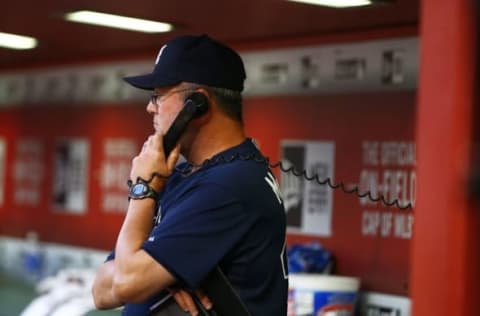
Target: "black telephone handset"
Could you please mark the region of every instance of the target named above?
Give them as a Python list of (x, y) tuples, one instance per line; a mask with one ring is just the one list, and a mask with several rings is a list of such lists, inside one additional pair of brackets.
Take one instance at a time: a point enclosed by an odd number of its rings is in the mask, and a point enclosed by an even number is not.
[(185, 99), (184, 106), (175, 119), (171, 126), (167, 132), (164, 137), (164, 147), (165, 157), (167, 157), (176, 145), (180, 137), (187, 127), (190, 122), (194, 119), (199, 117), (207, 112), (208, 108), (208, 100), (206, 96), (202, 93), (198, 92), (194, 92)]

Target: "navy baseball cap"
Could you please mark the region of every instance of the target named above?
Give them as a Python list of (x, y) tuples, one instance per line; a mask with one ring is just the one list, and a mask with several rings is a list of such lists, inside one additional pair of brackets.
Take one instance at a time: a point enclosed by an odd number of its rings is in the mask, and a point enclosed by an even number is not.
[(187, 35), (174, 38), (165, 44), (159, 51), (152, 73), (138, 76), (125, 77), (124, 80), (135, 87), (147, 90), (154, 90), (155, 88), (173, 85), (183, 82), (189, 82), (238, 91), (242, 91), (244, 82), (246, 76), (244, 66), (241, 57), (232, 49), (206, 35), (197, 36)]

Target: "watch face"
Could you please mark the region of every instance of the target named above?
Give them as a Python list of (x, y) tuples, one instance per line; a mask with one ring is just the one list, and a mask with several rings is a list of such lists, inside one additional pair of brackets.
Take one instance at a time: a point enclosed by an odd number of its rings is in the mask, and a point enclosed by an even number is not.
[(155, 200), (158, 198), (158, 193), (157, 193), (150, 187), (145, 183), (138, 183), (134, 185), (130, 188), (129, 194), (129, 198), (134, 199), (138, 199), (151, 198)]
[(140, 195), (146, 193), (147, 191), (147, 189), (145, 185), (140, 183), (135, 185), (132, 190), (132, 193), (136, 195)]

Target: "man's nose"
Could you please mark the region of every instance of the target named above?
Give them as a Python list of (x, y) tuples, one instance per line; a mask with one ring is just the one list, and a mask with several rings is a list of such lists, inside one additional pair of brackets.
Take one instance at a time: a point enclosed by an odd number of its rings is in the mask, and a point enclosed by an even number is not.
[(157, 107), (153, 102), (149, 101), (147, 105), (146, 110), (148, 113), (152, 114), (156, 113)]

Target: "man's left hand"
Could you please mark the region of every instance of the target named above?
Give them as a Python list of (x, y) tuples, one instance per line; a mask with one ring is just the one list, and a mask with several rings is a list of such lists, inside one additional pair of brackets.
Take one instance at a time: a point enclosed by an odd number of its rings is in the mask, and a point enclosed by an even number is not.
[[(177, 303), (184, 311), (189, 312), (193, 316), (198, 316), (198, 309), (190, 293), (184, 290), (175, 290), (171, 290), (174, 298)], [(201, 290), (197, 290), (196, 295), (200, 301), (203, 306), (208, 310), (212, 308), (212, 302)]]

